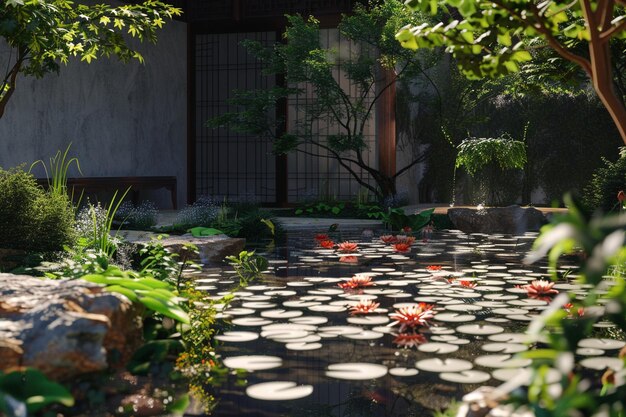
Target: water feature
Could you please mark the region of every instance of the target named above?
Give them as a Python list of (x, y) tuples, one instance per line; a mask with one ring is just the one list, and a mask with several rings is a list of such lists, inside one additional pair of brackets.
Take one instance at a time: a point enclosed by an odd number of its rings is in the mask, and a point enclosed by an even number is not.
[[(523, 371), (528, 361), (516, 358), (514, 354), (526, 349), (523, 332), (531, 319), (547, 307), (547, 301), (528, 297), (525, 286), (537, 279), (549, 279), (546, 264), (524, 265), (522, 260), (537, 235), (532, 233), (516, 236), (466, 234), (451, 231), (435, 233), (429, 240), (414, 242), (409, 252), (399, 253), (374, 235), (356, 233), (334, 236), (337, 241), (350, 240), (359, 243), (355, 253), (341, 253), (334, 249), (321, 248), (310, 231), (289, 237), (284, 247), (257, 249), (270, 259), (271, 273), (235, 294), (236, 298), (220, 315), (230, 326), (218, 337), (220, 344), (217, 351), (230, 369), (247, 369), (246, 384), (239, 384), (233, 376), (218, 391), (219, 404), (213, 414), (219, 416), (426, 416), (482, 385), (496, 385)], [(588, 339), (579, 348), (581, 364), (590, 369), (603, 370), (623, 345), (624, 341), (611, 339), (610, 329), (599, 322), (598, 334), (605, 339)], [(434, 305), (430, 325), (401, 329), (400, 323), (392, 326), (394, 310), (419, 303)], [(217, 296), (225, 294), (235, 283), (230, 270), (211, 271), (200, 280), (204, 288)], [(350, 289), (344, 284), (354, 275), (371, 277), (372, 285)], [(370, 314), (351, 314), (351, 308), (360, 303), (379, 303)], [(560, 281), (552, 289), (580, 291), (585, 289), (570, 281)], [(569, 270), (568, 280), (575, 278), (575, 266), (562, 265), (562, 272)]]

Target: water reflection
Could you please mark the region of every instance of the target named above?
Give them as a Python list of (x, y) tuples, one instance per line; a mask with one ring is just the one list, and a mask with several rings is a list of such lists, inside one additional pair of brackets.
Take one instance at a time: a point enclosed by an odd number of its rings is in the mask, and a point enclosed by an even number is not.
[[(272, 274), (238, 293), (236, 299), (224, 313), (231, 325), (217, 352), (234, 368), (249, 368), (246, 387), (238, 386), (233, 377), (216, 393), (220, 401), (213, 415), (220, 416), (334, 416), (425, 416), (483, 384), (497, 384), (514, 370), (525, 365), (512, 357), (524, 347), (521, 334), (529, 321), (545, 307), (546, 301), (529, 299), (521, 287), (548, 274), (545, 265), (521, 266), (521, 261), (536, 235), (508, 236), (437, 232), (428, 241), (414, 242), (410, 252), (402, 253), (376, 237), (363, 239), (358, 234), (335, 237), (335, 241), (349, 240), (359, 243), (355, 263), (339, 262), (347, 254), (319, 246), (313, 232), (289, 236), (286, 246), (272, 248), (271, 253), (264, 253), (262, 247), (256, 250), (271, 259)], [(417, 303), (432, 303), (435, 314), (430, 327), (389, 327), (394, 310)], [(227, 270), (208, 278), (222, 292), (233, 286)], [(369, 275), (376, 286), (339, 285), (356, 274)], [(374, 313), (361, 316), (349, 313), (360, 302), (377, 303)]]

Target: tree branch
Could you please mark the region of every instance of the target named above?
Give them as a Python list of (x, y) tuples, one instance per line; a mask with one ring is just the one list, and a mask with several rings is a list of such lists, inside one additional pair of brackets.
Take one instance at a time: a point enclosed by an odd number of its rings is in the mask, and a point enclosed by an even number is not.
[(599, 38), (602, 43), (609, 41), (611, 37), (620, 32), (624, 30), (626, 30), (626, 20), (623, 20), (623, 21), (616, 25), (609, 28), (601, 33)]
[(419, 163), (425, 161), (428, 155), (428, 152), (424, 152), (416, 158), (410, 163), (406, 166), (395, 173), (392, 178), (395, 179), (414, 166)]
[[(342, 157), (331, 149), (323, 145), (318, 143), (310, 142), (315, 144), (323, 148), (328, 150), (343, 168), (362, 186), (373, 192), (375, 194), (380, 198), (380, 194), (378, 190), (373, 186), (362, 179), (360, 175), (353, 170), (345, 161), (353, 162), (360, 166), (356, 161)], [(296, 149), (296, 151), (313, 156), (321, 156), (304, 150), (300, 149)], [(327, 157), (331, 158), (330, 156)]]
[[(18, 56), (15, 64), (7, 74), (2, 84), (2, 97), (0, 100), (0, 118), (2, 118), (5, 112), (6, 105), (12, 96), (15, 90), (16, 84), (16, 79), (21, 69), (21, 66), (25, 59), (28, 52), (28, 48), (18, 48)], [(7, 85), (8, 89), (4, 91)]]

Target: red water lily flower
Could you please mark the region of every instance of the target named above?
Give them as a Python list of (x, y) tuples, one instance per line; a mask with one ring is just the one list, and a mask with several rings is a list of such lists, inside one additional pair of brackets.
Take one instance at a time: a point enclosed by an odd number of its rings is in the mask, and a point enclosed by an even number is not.
[(320, 233), (315, 235), (315, 240), (320, 241), (328, 240), (330, 239), (328, 235), (329, 234), (324, 234)]
[(542, 280), (534, 280), (529, 284), (523, 287), (527, 291), (527, 295), (531, 298), (546, 301), (551, 301), (553, 295), (558, 294), (558, 290), (552, 288), (555, 284), (552, 282)]
[(353, 289), (372, 286), (376, 285), (372, 281), (372, 277), (361, 275), (354, 275), (350, 280), (342, 282), (338, 284), (339, 287), (345, 289)]
[(426, 267), (427, 270), (433, 272), (440, 271), (442, 270), (442, 266), (438, 265), (430, 265)]
[(351, 315), (368, 314), (374, 312), (380, 305), (380, 303), (377, 303), (372, 300), (368, 299), (362, 299), (356, 304), (350, 307)]
[(339, 262), (346, 263), (358, 263), (358, 258), (355, 256), (343, 256), (339, 258)]
[(419, 326), (429, 326), (428, 320), (432, 319), (435, 313), (432, 310), (432, 306), (422, 303), (418, 305), (411, 305), (397, 309), (395, 312), (390, 314), (389, 317), (394, 321), (387, 325), (389, 326), (393, 326), (400, 323), (400, 331), (402, 332), (407, 328), (413, 328)]
[(405, 233), (410, 233), (412, 232), (412, 228), (408, 226), (406, 226), (402, 228), (402, 231)]
[(397, 242), (397, 240), (396, 236), (392, 235), (382, 235), (381, 237), (380, 235), (380, 240), (385, 243), (388, 244)]
[(335, 244), (334, 241), (330, 240), (321, 240), (323, 241), (319, 241), (319, 245), (324, 248), (329, 249), (330, 249), (334, 248)]
[(406, 243), (397, 243), (393, 245), (394, 251), (401, 253), (405, 253), (410, 251), (411, 249), (411, 245)]
[(462, 286), (468, 288), (475, 288), (477, 284), (476, 282), (472, 281), (465, 280), (461, 280), (457, 282)]
[(336, 249), (340, 252), (349, 253), (356, 252), (358, 249), (358, 244), (355, 242), (346, 241), (338, 244), (338, 249)]
[(393, 341), (393, 343), (401, 347), (409, 348), (416, 347), (427, 342), (427, 340), (425, 336), (421, 334), (417, 333), (401, 333), (396, 335)]
[(620, 190), (617, 195), (617, 200), (621, 203), (623, 203), (626, 199), (626, 193), (622, 190)]
[(400, 235), (396, 237), (398, 243), (404, 243), (410, 245), (414, 243), (416, 239), (416, 238), (412, 236)]

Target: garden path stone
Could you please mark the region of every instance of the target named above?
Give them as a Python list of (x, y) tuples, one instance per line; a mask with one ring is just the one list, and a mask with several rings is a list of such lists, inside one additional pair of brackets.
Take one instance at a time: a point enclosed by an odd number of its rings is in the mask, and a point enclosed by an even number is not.
[(85, 373), (105, 370), (111, 366), (123, 366), (142, 341), (142, 324), (140, 311), (124, 296), (104, 291), (101, 286), (80, 280), (52, 280), (12, 274), (0, 274), (0, 371), (19, 365), (37, 368), (52, 379), (66, 380)]

